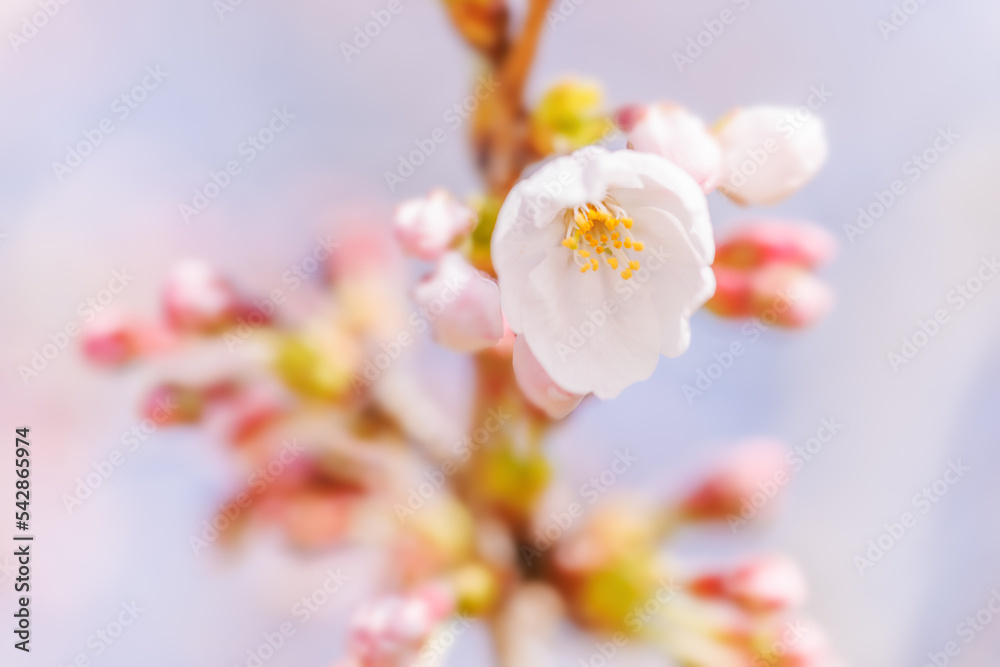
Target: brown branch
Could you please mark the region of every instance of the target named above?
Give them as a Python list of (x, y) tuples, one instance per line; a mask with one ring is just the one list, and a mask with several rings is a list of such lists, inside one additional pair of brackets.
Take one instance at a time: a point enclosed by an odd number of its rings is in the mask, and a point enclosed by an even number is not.
[(508, 53), (500, 73), (503, 93), (513, 105), (520, 106), (528, 74), (534, 60), (547, 12), (551, 4), (551, 0), (530, 0), (527, 16), (520, 34)]

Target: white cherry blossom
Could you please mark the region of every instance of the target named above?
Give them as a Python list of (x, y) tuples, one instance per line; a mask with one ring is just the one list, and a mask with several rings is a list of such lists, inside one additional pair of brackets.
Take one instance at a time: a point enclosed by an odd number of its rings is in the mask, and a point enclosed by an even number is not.
[(613, 398), (630, 385), (651, 375), (661, 354), (674, 358), (686, 350), (690, 340), (689, 318), (714, 292), (713, 258), (714, 244), (706, 199), (699, 184), (679, 166), (659, 156), (627, 150), (612, 152), (592, 147), (549, 162), (513, 187), (499, 214), (492, 241), (492, 256), (500, 287), (502, 307), (511, 329), (522, 337), (546, 373), (567, 393)]

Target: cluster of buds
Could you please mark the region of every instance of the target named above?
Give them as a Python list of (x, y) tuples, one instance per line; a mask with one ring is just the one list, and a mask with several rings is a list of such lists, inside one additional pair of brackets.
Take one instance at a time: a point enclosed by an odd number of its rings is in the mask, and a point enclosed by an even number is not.
[(814, 178), (825, 161), (828, 150), (823, 123), (814, 114), (804, 121), (797, 117), (795, 109), (772, 106), (738, 108), (730, 112), (710, 128), (696, 115), (673, 102), (623, 107), (616, 115), (617, 124), (627, 133), (630, 148), (665, 157), (684, 169), (709, 193), (717, 188), (736, 203), (743, 205), (773, 205), (793, 194)]
[(416, 258), (435, 262), (434, 268), (413, 290), (414, 301), (427, 316), (435, 341), (447, 348), (464, 353), (478, 352), (496, 346), (504, 336), (505, 329), (500, 306), (499, 290), (495, 280), (478, 270), (455, 248), (468, 242), (478, 216), (473, 210), (456, 200), (448, 191), (438, 189), (425, 196), (406, 201), (395, 210), (395, 235), (405, 251)]
[(808, 327), (821, 319), (830, 311), (833, 299), (832, 290), (815, 276), (815, 270), (830, 260), (836, 249), (836, 241), (829, 232), (811, 223), (776, 220), (759, 220), (738, 224), (719, 242), (714, 267), (717, 284), (716, 294), (705, 307), (722, 317), (740, 319), (758, 317), (766, 324), (790, 328)]
[[(398, 413), (414, 401), (408, 388), (381, 401), (373, 387), (381, 378), (356, 382), (373, 350), (381, 350), (387, 339), (398, 334), (406, 309), (400, 258), (385, 230), (343, 232), (342, 252), (326, 265), (326, 304), (336, 304), (305, 315), (294, 305), (272, 307), (263, 309), (241, 295), (231, 283), (203, 262), (181, 262), (169, 276), (164, 291), (162, 323), (139, 326), (136, 319), (117, 316), (94, 328), (84, 342), (84, 351), (93, 362), (118, 365), (139, 357), (157, 357), (171, 378), (151, 388), (141, 406), (144, 422), (157, 428), (200, 424), (235, 449), (248, 471), (246, 486), (219, 507), (219, 515), (205, 525), (240, 527), (224, 533), (230, 539), (254, 523), (278, 524), (292, 546), (308, 549), (325, 548), (338, 544), (353, 531), (355, 513), (377, 494), (377, 472), (390, 468), (402, 442)], [(317, 419), (317, 403), (327, 410), (325, 419)], [(318, 295), (303, 295), (315, 305)]]
[(832, 667), (838, 664), (821, 629), (799, 615), (807, 593), (805, 578), (793, 560), (780, 554), (746, 558), (734, 566), (702, 568), (662, 554), (661, 543), (679, 530), (761, 513), (787, 482), (784, 447), (775, 442), (759, 440), (745, 443), (683, 497), (667, 506), (627, 495), (606, 499), (588, 514), (578, 529), (557, 542), (548, 565), (574, 619), (589, 632), (611, 637), (618, 646), (631, 641), (654, 641), (682, 664), (735, 667)]
[(96, 363), (109, 366), (122, 365), (140, 357), (150, 356), (174, 350), (184, 337), (219, 334), (234, 326), (243, 318), (253, 321), (255, 326), (267, 325), (271, 315), (259, 311), (248, 301), (242, 299), (230, 283), (210, 265), (198, 260), (187, 260), (177, 264), (167, 279), (162, 301), (163, 317), (161, 322), (149, 323), (115, 312), (97, 320), (84, 334), (83, 349), (87, 358)]

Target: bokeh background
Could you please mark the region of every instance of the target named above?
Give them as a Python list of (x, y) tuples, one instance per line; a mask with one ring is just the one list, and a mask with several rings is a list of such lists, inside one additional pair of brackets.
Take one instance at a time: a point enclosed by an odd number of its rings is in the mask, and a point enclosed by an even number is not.
[[(150, 369), (108, 374), (89, 368), (73, 343), (36, 378), (23, 382), (17, 370), (122, 267), (135, 277), (113, 306), (154, 314), (163, 277), (177, 259), (194, 256), (210, 259), (251, 291), (266, 292), (325, 235), (354, 219), (387, 219), (394, 203), (438, 185), (469, 194), (478, 186), (462, 128), (453, 131), (426, 164), (392, 193), (382, 177), (468, 93), (477, 69), (435, 1), (403, 0), (403, 11), (350, 63), (339, 47), (385, 3), (245, 0), (221, 17), (212, 0), (70, 2), (16, 51), (9, 38), (40, 5), (34, 0), (7, 0), (0, 11), (0, 269), (3, 328), (1, 386), (4, 429), (30, 424), (35, 460), (34, 650), (29, 657), (2, 646), (2, 665), (68, 665), (81, 652), (101, 666), (234, 665), (337, 565), (353, 575), (351, 581), (268, 665), (327, 665), (339, 656), (346, 614), (368, 589), (372, 554), (359, 549), (304, 560), (264, 541), (232, 554), (192, 555), (187, 539), (234, 487), (227, 451), (201, 432), (172, 431), (155, 434), (80, 508), (68, 514), (61, 499), (137, 422), (137, 399), (152, 378)], [(629, 445), (644, 461), (628, 482), (664, 490), (740, 437), (767, 433), (798, 446), (814, 435), (825, 417), (845, 426), (793, 479), (782, 515), (768, 530), (740, 533), (742, 547), (786, 549), (801, 561), (813, 585), (809, 613), (826, 627), (849, 665), (924, 665), (1000, 587), (998, 404), (1000, 392), (1000, 280), (991, 282), (907, 365), (894, 372), (886, 356), (947, 301), (948, 293), (1000, 250), (995, 156), (1000, 152), (1000, 5), (988, 0), (928, 1), (886, 40), (877, 23), (893, 14), (893, 0), (710, 2), (586, 0), (545, 36), (531, 88), (537, 93), (562, 74), (575, 73), (603, 81), (610, 104), (672, 99), (711, 119), (742, 103), (804, 104), (815, 86), (834, 93), (822, 109), (832, 149), (819, 179), (769, 214), (817, 220), (842, 240), (841, 254), (825, 275), (838, 291), (836, 310), (820, 327), (798, 335), (768, 332), (692, 406), (680, 390), (734, 340), (744, 340), (738, 326), (700, 314), (689, 354), (661, 364), (654, 377), (610, 403), (589, 402), (552, 444), (563, 473), (581, 479), (607, 466), (616, 447)], [(236, 152), (246, 135), (264, 126), (277, 106), (296, 118), (206, 210), (186, 225), (177, 208)], [(960, 460), (972, 469), (874, 567), (859, 575), (853, 559), (909, 508), (912, 496)], [(905, 162), (928, 147), (945, 127), (960, 138), (866, 233), (850, 242), (843, 229), (903, 172)], [(446, 404), (463, 395), (464, 361), (426, 343), (412, 351), (436, 397)], [(104, 117), (115, 117), (116, 130), (71, 174), (59, 181), (51, 164)], [(671, 55), (728, 7), (738, 18), (682, 73)], [(1000, 651), (1000, 618), (984, 628), (950, 663), (967, 667), (996, 665)], [(144, 610), (136, 623), (98, 658), (86, 642), (132, 599)], [(169, 74), (123, 121), (111, 114), (114, 100), (138, 84), (149, 66)], [(450, 664), (490, 664), (474, 629)], [(712, 197), (717, 227), (754, 214)], [(10, 576), (3, 571), (0, 602), (5, 617), (14, 606)], [(0, 457), (0, 478), (12, 480), (12, 454)], [(690, 549), (714, 549), (711, 539)]]

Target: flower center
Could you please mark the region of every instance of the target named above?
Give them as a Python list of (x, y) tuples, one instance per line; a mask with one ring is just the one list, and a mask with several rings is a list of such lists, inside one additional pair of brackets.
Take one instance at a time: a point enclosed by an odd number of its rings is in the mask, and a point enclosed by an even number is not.
[(641, 269), (640, 262), (632, 258), (631, 252), (641, 252), (644, 248), (644, 244), (629, 235), (634, 223), (624, 210), (612, 201), (606, 200), (598, 204), (591, 204), (572, 210), (566, 209), (565, 216), (567, 229), (562, 245), (574, 252), (574, 258), (582, 273), (599, 270), (602, 258), (612, 270), (618, 270), (620, 265), (624, 268), (620, 273), (622, 279), (627, 280), (632, 277), (632, 272)]

